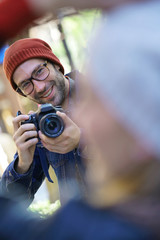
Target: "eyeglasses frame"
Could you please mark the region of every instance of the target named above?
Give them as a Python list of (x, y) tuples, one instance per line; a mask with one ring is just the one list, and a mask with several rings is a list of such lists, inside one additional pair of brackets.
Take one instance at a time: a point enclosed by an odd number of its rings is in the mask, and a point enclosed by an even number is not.
[(27, 82), (28, 80), (32, 83), (33, 87), (33, 90), (28, 94), (24, 94), (22, 90), (21, 90), (19, 86), (18, 85), (15, 91), (21, 95), (23, 96), (27, 96), (31, 94), (34, 90), (34, 82), (33, 84), (32, 79), (38, 81), (43, 81), (49, 76), (50, 72), (50, 70), (47, 65), (48, 63), (47, 59), (44, 63), (39, 65), (39, 67), (42, 66), (46, 67), (48, 70), (48, 74), (43, 80), (41, 79), (42, 80), (34, 78), (33, 79), (32, 75), (35, 70), (33, 70), (33, 71), (30, 78), (26, 79)]

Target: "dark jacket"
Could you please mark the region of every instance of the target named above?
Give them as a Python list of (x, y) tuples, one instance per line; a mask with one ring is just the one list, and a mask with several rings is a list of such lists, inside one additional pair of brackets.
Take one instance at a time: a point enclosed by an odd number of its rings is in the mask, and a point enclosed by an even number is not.
[(16, 239), (26, 240), (30, 239), (31, 240), (54, 240), (52, 239), (61, 240), (146, 240), (157, 239), (148, 228), (143, 227), (128, 220), (120, 215), (116, 214), (110, 209), (96, 209), (86, 204), (81, 201), (73, 201), (69, 203), (60, 209), (59, 209), (57, 213), (47, 219), (39, 219), (34, 217), (28, 213), (24, 212), (24, 208), (20, 208), (19, 204), (13, 202), (4, 198), (0, 198), (0, 213), (1, 211), (0, 238), (2, 240), (18, 240)]

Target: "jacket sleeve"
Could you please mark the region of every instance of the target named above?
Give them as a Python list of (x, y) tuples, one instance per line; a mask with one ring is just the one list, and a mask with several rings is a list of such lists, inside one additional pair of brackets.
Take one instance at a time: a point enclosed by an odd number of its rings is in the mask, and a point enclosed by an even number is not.
[(41, 185), (45, 177), (40, 161), (38, 152), (36, 147), (34, 158), (33, 162), (29, 170), (24, 174), (20, 174), (15, 171), (15, 165), (17, 160), (18, 162), (18, 154), (16, 153), (14, 157), (14, 159), (7, 168), (3, 174), (1, 179), (0, 186), (2, 193), (5, 194), (9, 195), (9, 197), (13, 198), (18, 201), (25, 201), (27, 206), (28, 205), (33, 201), (34, 197), (35, 194)]

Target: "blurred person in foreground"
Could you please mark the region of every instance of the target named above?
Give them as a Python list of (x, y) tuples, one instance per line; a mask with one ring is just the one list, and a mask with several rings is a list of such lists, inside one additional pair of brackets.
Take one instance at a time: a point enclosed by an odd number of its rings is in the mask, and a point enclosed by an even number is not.
[[(39, 223), (38, 232), (36, 232), (36, 220), (32, 220), (30, 225), (25, 223), (26, 237), (34, 229), (30, 239), (36, 239), (38, 235), (45, 239), (111, 239), (126, 240), (130, 239), (141, 240), (160, 239), (160, 194), (159, 190), (160, 180), (160, 164), (159, 160), (160, 156), (160, 83), (159, 79), (160, 73), (159, 67), (160, 55), (160, 33), (159, 29), (160, 21), (160, 1), (153, 1), (149, 3), (128, 5), (110, 12), (101, 24), (91, 45), (91, 53), (87, 65), (87, 78), (79, 83), (80, 97), (80, 104), (74, 108), (74, 120), (83, 126), (88, 144), (94, 149), (93, 159), (86, 162), (86, 175), (89, 197), (83, 200), (73, 200), (61, 209), (52, 217)], [(7, 237), (14, 236), (15, 224), (23, 224), (25, 220), (18, 215), (16, 221), (9, 225), (12, 230), (5, 233)], [(5, 217), (5, 210), (0, 214)], [(4, 231), (0, 226), (0, 233)]]
[(160, 1), (152, 1), (152, 2), (134, 4), (121, 7), (110, 12), (103, 21), (96, 33), (94, 40), (91, 45), (91, 52), (87, 67), (88, 78), (81, 85), (80, 91), (81, 95), (81, 104), (76, 108), (77, 115), (84, 115), (79, 121), (85, 131), (86, 137), (95, 150), (95, 157), (89, 162), (87, 162), (87, 178), (89, 185), (90, 194), (89, 201), (95, 206), (113, 213), (120, 219), (125, 219), (130, 223), (134, 223), (155, 233), (155, 237), (149, 239), (160, 239), (160, 173), (160, 90), (160, 71), (159, 67), (160, 59), (160, 32), (159, 28), (160, 22)]

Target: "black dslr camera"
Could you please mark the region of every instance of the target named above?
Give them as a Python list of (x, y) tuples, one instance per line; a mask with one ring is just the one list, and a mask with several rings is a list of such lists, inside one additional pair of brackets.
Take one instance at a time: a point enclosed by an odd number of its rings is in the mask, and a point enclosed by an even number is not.
[(64, 124), (62, 118), (61, 118), (55, 113), (58, 111), (64, 112), (63, 111), (63, 109), (59, 106), (54, 107), (52, 104), (42, 104), (35, 113), (34, 113), (30, 115), (28, 120), (22, 121), (21, 124), (32, 123), (34, 123), (35, 126), (37, 131), (40, 130), (41, 130), (42, 133), (49, 137), (53, 138), (57, 137), (62, 134), (62, 133), (64, 129)]

